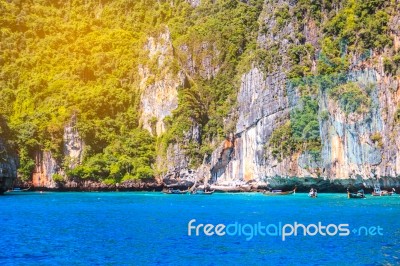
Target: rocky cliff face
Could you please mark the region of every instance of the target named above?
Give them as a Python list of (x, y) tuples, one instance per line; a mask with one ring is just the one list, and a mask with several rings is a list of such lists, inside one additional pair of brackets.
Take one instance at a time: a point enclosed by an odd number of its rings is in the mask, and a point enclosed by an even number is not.
[[(320, 135), (322, 148), (320, 155), (316, 157), (306, 152), (296, 152), (280, 160), (273, 158), (267, 145), (273, 131), (290, 119), (290, 111), (299, 104), (300, 87), (292, 84), (285, 74), (291, 65), (287, 58), (288, 39), (296, 40), (294, 25), (296, 19), (292, 18), (277, 32), (272, 30), (278, 24), (275, 14), (279, 4), (266, 2), (261, 20), (268, 29), (267, 33), (261, 31), (258, 37), (259, 46), (271, 49), (273, 45), (279, 43), (280, 62), (270, 67), (268, 73), (263, 73), (255, 66), (243, 76), (237, 99), (238, 105), (237, 113), (239, 118), (233, 136), (224, 141), (217, 150), (213, 152), (210, 165), (212, 181), (215, 185), (235, 185), (255, 182), (261, 186), (268, 184), (277, 185), (299, 184), (299, 178), (305, 180), (310, 177), (315, 179), (314, 185), (321, 181), (341, 179), (344, 186), (355, 183), (372, 186), (373, 180), (381, 178), (385, 185), (399, 185), (395, 178), (399, 176), (400, 147), (399, 142), (400, 125), (396, 121), (396, 114), (399, 104), (400, 90), (398, 77), (385, 73), (383, 63), (383, 54), (373, 52), (367, 62), (355, 54), (350, 70), (345, 77), (345, 83), (352, 82), (368, 93), (371, 103), (369, 110), (362, 113), (346, 114), (340, 107), (338, 101), (331, 98), (323, 84), (318, 87), (318, 96)], [(313, 44), (318, 49), (321, 32), (310, 19), (301, 32), (306, 42)], [(395, 48), (399, 43), (398, 14), (390, 18)], [(313, 57), (312, 67), (315, 71), (317, 52)], [(285, 1), (279, 1), (283, 6)], [(288, 6), (289, 11), (294, 6)]]
[(0, 194), (13, 187), (14, 180), (16, 179), (17, 175), (17, 167), (18, 163), (17, 158), (16, 156), (12, 154), (6, 146), (2, 139), (0, 139)]
[(376, 83), (379, 73), (372, 69), (367, 69), (348, 73), (348, 79), (355, 82), (361, 86), (372, 86), (371, 97), (373, 103), (369, 112), (362, 114), (347, 115), (341, 110), (336, 101), (330, 99), (326, 93), (322, 93), (319, 100), (321, 108), (329, 111), (329, 117), (321, 122), (321, 138), (323, 146), (322, 154), (323, 174), (328, 177), (341, 179), (358, 176), (366, 178), (373, 178), (376, 173), (379, 176), (397, 176), (396, 170), (387, 172), (387, 170), (380, 168), (382, 164), (387, 165), (391, 164), (386, 160), (383, 162), (382, 150), (385, 142), (384, 138), (380, 142), (371, 140), (371, 138), (375, 133), (379, 137), (385, 136), (384, 123), (382, 116), (381, 107), (385, 105), (379, 101), (379, 91), (385, 90), (385, 85)]
[(61, 169), (52, 155), (51, 152), (45, 151), (35, 151), (35, 167), (32, 176), (32, 185), (35, 187), (44, 187), (55, 188), (56, 184), (53, 180), (53, 175)]
[[(288, 117), (290, 108), (290, 104), (285, 92), (285, 80), (284, 76), (277, 73), (266, 78), (257, 68), (254, 68), (242, 77), (242, 81), (241, 88), (238, 95), (239, 113), (239, 117), (236, 128), (235, 136), (225, 141), (221, 148), (217, 150), (213, 153), (211, 163), (213, 166), (211, 175), (213, 180), (225, 184), (234, 181), (241, 181), (246, 182), (255, 179), (263, 178), (267, 169), (272, 172), (277, 170), (272, 165), (268, 165), (265, 159), (265, 145), (272, 133), (274, 129), (282, 125)], [(228, 146), (230, 155), (226, 155), (224, 151)], [(222, 158), (224, 155), (229, 157), (228, 159)]]
[(76, 126), (77, 124), (77, 120), (76, 116), (73, 116), (69, 124), (64, 128), (63, 141), (63, 152), (64, 158), (66, 158), (68, 163), (68, 167), (72, 169), (76, 167), (83, 160), (84, 150), (85, 145), (83, 139), (81, 138)]
[[(32, 185), (35, 187), (57, 188), (58, 184), (53, 178), (55, 174), (56, 174), (64, 178), (65, 174), (60, 162), (55, 159), (51, 152), (47, 151), (35, 151), (35, 167), (32, 176)], [(83, 159), (84, 143), (77, 130), (76, 125), (76, 117), (74, 116), (71, 120), (69, 124), (65, 126), (64, 130), (63, 139), (63, 157), (66, 164), (71, 170), (78, 165)]]
[(296, 90), (288, 85), (285, 69), (291, 67), (287, 57), (287, 52), (289, 44), (288, 38), (296, 38), (294, 28), (294, 21), (290, 21), (277, 31), (270, 30), (277, 27), (277, 20), (274, 15), (281, 6), (286, 5), (285, 0), (278, 3), (272, 3), (267, 1), (260, 19), (260, 23), (269, 30), (260, 32), (258, 39), (259, 46), (267, 50), (279, 45), (279, 51), (276, 55), (277, 63), (268, 65), (268, 73), (255, 67), (242, 76), (241, 83), (237, 98), (238, 106), (237, 112), (239, 117), (234, 135), (233, 149), (229, 158), (220, 160), (224, 153), (223, 148), (216, 151), (212, 154), (211, 165), (211, 173), (213, 182), (218, 185), (232, 185), (243, 184), (254, 181), (264, 185), (267, 177), (286, 176), (304, 174), (310, 174), (307, 170), (299, 169), (296, 158), (287, 158), (280, 162), (268, 157), (268, 152), (265, 147), (273, 131), (288, 121), (291, 108), (297, 104), (298, 96)]
[[(174, 53), (169, 30), (166, 28), (164, 32), (155, 37), (149, 37), (145, 49), (148, 53), (150, 64), (155, 64), (152, 66), (144, 65), (140, 66), (139, 73), (141, 82), (140, 85), (142, 91), (141, 102), (142, 113), (141, 118), (142, 126), (154, 135), (159, 135), (166, 131), (163, 119), (167, 116), (171, 115), (172, 110), (176, 109), (178, 105), (178, 87), (184, 85), (184, 76), (182, 72), (174, 73), (172, 67), (174, 63)], [(160, 73), (153, 73), (156, 71)]]

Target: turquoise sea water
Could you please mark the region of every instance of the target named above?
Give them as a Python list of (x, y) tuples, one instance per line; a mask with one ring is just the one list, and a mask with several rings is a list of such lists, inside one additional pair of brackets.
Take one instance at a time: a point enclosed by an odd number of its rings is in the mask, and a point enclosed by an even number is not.
[[(255, 193), (242, 194), (186, 195), (166, 195), (159, 193), (11, 193), (0, 198), (0, 265), (208, 265), (338, 265), (400, 265), (400, 196), (374, 198), (370, 197), (364, 200), (348, 199), (345, 194), (320, 194), (318, 199), (308, 198), (306, 194), (297, 194), (292, 196), (270, 197)], [(280, 236), (255, 236), (247, 242), (245, 236), (204, 236), (188, 236), (188, 221), (196, 219), (195, 225), (200, 223), (223, 224), (255, 224), (259, 222), (265, 225), (292, 224), (296, 222), (304, 224), (349, 224), (348, 228), (351, 230), (381, 226), (383, 235), (365, 235), (351, 232), (349, 236), (289, 236), (284, 242)]]

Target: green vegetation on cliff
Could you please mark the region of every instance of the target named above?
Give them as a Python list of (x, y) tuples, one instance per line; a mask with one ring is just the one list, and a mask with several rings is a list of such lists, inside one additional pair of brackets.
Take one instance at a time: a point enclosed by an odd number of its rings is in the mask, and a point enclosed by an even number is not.
[(362, 90), (357, 83), (351, 82), (334, 88), (329, 91), (329, 96), (333, 98), (334, 100), (338, 101), (340, 107), (346, 114), (353, 113), (364, 113), (368, 112), (371, 105), (371, 100), (367, 94), (367, 93)]
[[(197, 163), (210, 148), (212, 139), (222, 137), (225, 133), (223, 120), (234, 106), (237, 83), (238, 66), (243, 54), (254, 47), (258, 28), (257, 20), (262, 9), (262, 0), (241, 1), (231, 0), (205, 1), (195, 9), (184, 1), (131, 0), (101, 1), (88, 0), (84, 2), (59, 0), (27, 1), (12, 1), (0, 0), (0, 65), (0, 114), (12, 131), (6, 138), (14, 143), (20, 158), (20, 176), (27, 181), (35, 165), (34, 158), (35, 152), (41, 150), (49, 151), (60, 165), (64, 165), (69, 177), (100, 180), (110, 183), (154, 176), (157, 141), (146, 131), (140, 129), (140, 80), (138, 70), (141, 65), (150, 66), (156, 75), (161, 71), (149, 58), (145, 46), (149, 37), (156, 36), (168, 26), (174, 50), (176, 72), (181, 68), (190, 80), (188, 86), (179, 90), (179, 106), (167, 120), (167, 131), (159, 140), (164, 143), (158, 153), (162, 153), (170, 142), (182, 142), (184, 134), (194, 122), (202, 126), (202, 143), (189, 142), (183, 146)], [(77, 117), (77, 128), (85, 143), (85, 153), (83, 163), (74, 169), (68, 169), (68, 158), (63, 158), (63, 132), (73, 116)], [(215, 48), (212, 66), (218, 68), (218, 73), (214, 77), (204, 78), (197, 72), (193, 74), (184, 68), (187, 55), (181, 49), (184, 45), (192, 52), (205, 44)], [(204, 60), (204, 55), (194, 53), (193, 61), (199, 64)]]
[(300, 105), (291, 112), (290, 121), (275, 130), (272, 134), (268, 144), (266, 148), (271, 148), (272, 155), (280, 161), (296, 152), (310, 152), (314, 154), (319, 154), (321, 147), (321, 142), (318, 117), (318, 101), (308, 96), (302, 97)]
[(392, 1), (384, 0), (366, 1), (358, 0), (343, 1), (343, 7), (330, 18), (323, 26), (324, 35), (321, 44), (321, 49), (322, 55), (318, 61), (318, 70), (320, 74), (330, 74), (336, 72), (340, 72), (347, 71), (350, 64), (351, 55), (359, 55), (363, 60), (369, 56), (371, 49), (381, 51), (386, 47), (391, 45), (393, 41), (390, 35), (388, 26)]
[[(62, 164), (62, 139), (64, 128), (69, 122), (72, 116), (76, 116), (78, 123), (77, 127), (86, 144), (84, 166), (89, 166), (93, 158), (99, 158), (106, 148), (116, 142), (135, 137), (130, 132), (138, 127), (139, 95), (136, 78), (138, 65), (145, 59), (141, 48), (147, 36), (145, 31), (151, 27), (151, 18), (159, 16), (154, 10), (152, 16), (145, 16), (156, 1), (86, 1), (86, 5), (71, 1), (47, 1), (37, 2), (5, 1), (1, 0), (0, 5), (2, 16), (0, 23), (1, 31), (1, 72), (0, 91), (2, 95), (1, 114), (5, 116), (14, 135), (12, 139), (17, 145), (20, 159), (20, 175), (24, 180), (29, 178), (34, 166), (34, 151), (47, 150)], [(139, 152), (138, 156), (147, 158), (146, 152)]]

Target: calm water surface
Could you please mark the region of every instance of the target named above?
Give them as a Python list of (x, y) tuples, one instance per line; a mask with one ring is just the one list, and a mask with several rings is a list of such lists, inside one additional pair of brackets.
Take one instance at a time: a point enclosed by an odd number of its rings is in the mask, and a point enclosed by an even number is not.
[[(370, 197), (364, 200), (348, 200), (345, 194), (322, 194), (316, 199), (308, 198), (306, 194), (297, 194), (293, 196), (270, 197), (255, 193), (241, 194), (215, 194), (210, 196), (192, 195), (166, 195), (159, 193), (26, 193), (22, 192), (0, 196), (0, 265), (190, 265), (339, 265), (400, 265), (400, 196), (374, 198)], [(240, 224), (255, 224), (259, 222), (265, 224), (292, 224), (296, 222), (304, 224), (349, 224), (349, 230), (358, 229), (362, 226), (369, 228), (374, 226), (383, 228), (383, 236), (353, 233), (340, 237), (306, 236), (288, 237), (284, 242), (280, 236), (256, 236), (248, 242), (245, 236), (188, 236), (188, 221), (196, 219), (196, 223), (231, 224), (236, 222)]]

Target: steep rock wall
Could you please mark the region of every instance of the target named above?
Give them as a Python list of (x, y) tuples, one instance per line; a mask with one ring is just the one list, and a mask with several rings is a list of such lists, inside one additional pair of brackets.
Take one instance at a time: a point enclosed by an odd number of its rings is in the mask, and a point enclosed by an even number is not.
[(141, 65), (139, 69), (141, 94), (141, 119), (142, 126), (154, 135), (159, 135), (165, 132), (165, 127), (163, 119), (171, 113), (178, 105), (178, 87), (184, 84), (185, 78), (182, 72), (174, 73), (172, 66), (174, 62), (174, 53), (170, 33), (167, 27), (164, 32), (160, 33), (157, 37), (149, 37), (145, 49), (147, 51), (150, 62), (156, 66), (156, 69), (161, 73), (155, 73), (149, 65)]
[[(54, 174), (58, 174), (61, 176), (65, 176), (64, 169), (60, 166), (61, 162), (57, 161), (54, 157), (50, 151), (35, 151), (35, 167), (32, 176), (32, 186), (37, 187), (55, 188), (59, 185), (53, 179)], [(76, 125), (77, 121), (75, 115), (71, 120), (69, 124), (64, 128), (63, 141), (63, 155), (64, 161), (68, 167), (72, 169), (78, 165), (83, 159), (84, 146), (84, 142), (80, 136), (77, 130)]]
[[(191, 163), (190, 158), (183, 147), (189, 144), (189, 142), (194, 141), (199, 143), (201, 140), (201, 127), (197, 124), (193, 122), (189, 130), (184, 133), (184, 137), (181, 143), (173, 143), (168, 146), (165, 157), (160, 156), (158, 159), (158, 164), (163, 166), (166, 171), (163, 177), (163, 182), (166, 184), (178, 183), (182, 181), (184, 183), (189, 182), (193, 183), (199, 178), (203, 179), (207, 175), (209, 171), (205, 171), (203, 166), (198, 169), (192, 169), (190, 166)], [(209, 169), (208, 167), (205, 168)]]
[(182, 64), (181, 66), (188, 75), (193, 76), (199, 75), (202, 79), (212, 79), (219, 73), (220, 67), (218, 63), (218, 57), (220, 56), (220, 52), (217, 48), (215, 43), (205, 42), (195, 43), (190, 46), (186, 44), (181, 45), (178, 50), (179, 52), (179, 57), (181, 58)]
[(53, 180), (53, 175), (61, 169), (52, 155), (51, 152), (45, 151), (35, 151), (35, 167), (32, 176), (32, 185), (35, 187), (45, 187), (53, 188), (57, 185)]
[(64, 157), (68, 162), (68, 167), (72, 169), (76, 167), (83, 160), (84, 150), (85, 145), (83, 140), (80, 136), (76, 126), (77, 118), (74, 116), (69, 124), (64, 128), (63, 141), (63, 153)]
[(17, 177), (17, 169), (18, 163), (17, 156), (12, 154), (8, 148), (3, 141), (3, 140), (0, 139), (0, 194), (7, 190), (12, 188), (13, 186), (14, 181)]
[[(384, 115), (383, 111), (388, 108), (396, 107), (398, 103), (389, 103), (385, 100), (388, 94), (392, 94), (388, 89), (382, 78), (383, 73), (380, 73), (374, 69), (365, 69), (363, 70), (355, 71), (348, 74), (349, 81), (355, 82), (361, 86), (372, 86), (372, 91), (370, 97), (372, 101), (372, 105), (368, 113), (346, 115), (340, 108), (337, 103), (328, 97), (326, 92), (321, 94), (320, 104), (320, 108), (328, 110), (329, 114), (329, 118), (321, 123), (321, 137), (323, 146), (322, 155), (324, 176), (341, 179), (358, 176), (366, 178), (383, 176), (392, 177), (398, 176), (398, 167), (396, 163), (398, 157), (399, 147), (397, 142), (393, 138), (393, 134), (399, 135), (395, 125), (393, 117), (395, 110), (390, 111), (391, 115)], [(379, 142), (371, 139), (374, 134), (382, 138)], [(384, 153), (390, 153), (392, 156), (385, 156)], [(395, 101), (395, 97), (389, 97), (391, 99)]]
[[(299, 89), (284, 75), (291, 66), (287, 58), (288, 38), (296, 40), (294, 26), (296, 18), (292, 18), (278, 31), (270, 30), (276, 28), (277, 21), (274, 15), (279, 4), (285, 4), (283, 0), (278, 3), (266, 2), (260, 21), (268, 28), (267, 33), (261, 30), (258, 39), (259, 46), (268, 49), (278, 43), (281, 62), (270, 67), (266, 74), (254, 67), (242, 77), (242, 83), (237, 97), (238, 105), (237, 114), (239, 118), (233, 139), (227, 139), (213, 152), (210, 164), (212, 182), (217, 185), (234, 185), (255, 182), (261, 185), (266, 183), (279, 185), (298, 182), (298, 178), (305, 180), (310, 177), (319, 180), (309, 184), (315, 184), (322, 180), (339, 180), (343, 186), (357, 182), (371, 187), (376, 178), (382, 178), (385, 185), (398, 185), (399, 169), (399, 126), (395, 116), (399, 105), (400, 90), (398, 77), (385, 73), (383, 64), (384, 55), (372, 51), (368, 61), (358, 55), (354, 55), (351, 67), (346, 76), (347, 82), (353, 82), (364, 89), (368, 86), (372, 87), (369, 97), (371, 101), (371, 107), (367, 112), (360, 114), (347, 114), (341, 110), (337, 101), (330, 98), (325, 87), (320, 86), (318, 95), (319, 115), (324, 111), (328, 113), (328, 118), (319, 118), (322, 149), (319, 159), (306, 152), (297, 152), (279, 161), (270, 156), (267, 146), (272, 131), (289, 120), (291, 110), (299, 104)], [(318, 50), (321, 32), (310, 19), (302, 30), (305, 41), (312, 44)], [(391, 18), (391, 30), (394, 41), (394, 50), (398, 49), (400, 36), (397, 22), (400, 18), (398, 14)], [(318, 52), (313, 58), (312, 70), (315, 71)], [(288, 8), (293, 8), (293, 2)]]
[[(228, 145), (226, 140), (222, 147), (213, 153), (211, 163), (213, 167), (211, 175), (213, 180), (218, 182), (228, 183), (232, 181), (242, 181), (246, 182), (261, 177), (265, 171), (266, 167), (265, 152), (265, 144), (271, 135), (274, 129), (282, 125), (288, 117), (290, 109), (290, 104), (284, 89), (285, 85), (285, 79), (283, 75), (276, 74), (265, 79), (262, 72), (258, 68), (254, 68), (243, 76), (240, 90), (238, 96), (238, 106), (239, 118), (237, 124), (234, 141), (231, 137), (231, 145)], [(233, 146), (233, 151), (229, 151), (231, 159), (221, 158), (225, 155), (223, 151), (228, 146)], [(270, 166), (270, 171), (273, 171)]]

